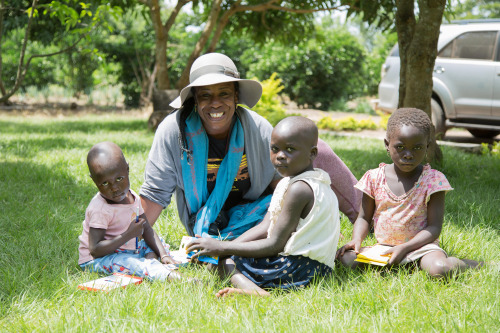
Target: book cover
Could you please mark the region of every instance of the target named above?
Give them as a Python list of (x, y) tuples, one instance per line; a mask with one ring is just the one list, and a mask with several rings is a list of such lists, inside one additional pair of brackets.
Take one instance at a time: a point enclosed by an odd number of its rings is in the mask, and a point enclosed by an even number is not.
[(109, 292), (111, 290), (118, 288), (124, 288), (131, 284), (138, 284), (142, 283), (143, 279), (138, 277), (119, 273), (115, 273), (112, 275), (108, 276), (94, 280), (78, 285), (78, 289), (84, 290)]
[[(187, 245), (192, 241), (190, 240), (196, 239), (195, 237), (185, 236), (184, 235), (181, 241), (180, 250), (180, 251), (184, 251), (186, 254)], [(203, 262), (211, 263), (217, 265), (218, 263), (218, 257), (204, 256), (197, 256), (197, 260)], [(193, 252), (187, 253), (187, 258), (190, 259), (196, 253), (194, 250)]]
[(360, 262), (366, 263), (374, 265), (382, 266), (386, 266), (392, 254), (383, 255), (384, 252), (392, 247), (392, 246), (378, 244), (373, 246), (363, 247), (360, 250), (360, 252), (355, 260), (355, 261)]

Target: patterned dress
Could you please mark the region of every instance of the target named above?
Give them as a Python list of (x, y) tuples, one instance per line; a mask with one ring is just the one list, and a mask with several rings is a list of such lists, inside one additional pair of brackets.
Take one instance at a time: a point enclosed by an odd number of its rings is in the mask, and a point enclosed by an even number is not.
[[(409, 241), (422, 230), (427, 227), (427, 204), (432, 194), (441, 191), (448, 191), (453, 190), (445, 176), (440, 172), (431, 168), (428, 164), (424, 166), (422, 173), (412, 189), (401, 196), (395, 195), (390, 189), (387, 184), (385, 173), (386, 164), (381, 163), (378, 168), (367, 171), (359, 182), (354, 186), (375, 200), (375, 211), (373, 217), (374, 231), (376, 239), (379, 244), (394, 245), (399, 245)], [(439, 247), (437, 238), (433, 243), (425, 245), (421, 248), (408, 253), (406, 257), (401, 263), (405, 263), (417, 260), (426, 254), (432, 251), (439, 250), (445, 252)]]

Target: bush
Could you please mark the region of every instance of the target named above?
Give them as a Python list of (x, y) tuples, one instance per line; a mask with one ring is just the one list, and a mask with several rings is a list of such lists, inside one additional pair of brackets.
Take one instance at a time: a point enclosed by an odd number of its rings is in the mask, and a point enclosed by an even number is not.
[(378, 114), (381, 118), (380, 122), (379, 123), (380, 127), (384, 129), (385, 131), (387, 128), (387, 124), (389, 119), (391, 115), (378, 110), (376, 110), (377, 116)]
[[(274, 126), (281, 120), (289, 115), (285, 114), (285, 109), (278, 95), (284, 88), (282, 84), (282, 80), (277, 78), (277, 74), (273, 73), (270, 78), (261, 82), (263, 89), (262, 97), (257, 104), (253, 109), (255, 111), (265, 118)], [(257, 80), (256, 78), (253, 79)]]
[(364, 66), (363, 65), (365, 54), (362, 47), (355, 37), (350, 34), (345, 28), (317, 27), (317, 37), (294, 47), (284, 46), (274, 43), (269, 43), (259, 48), (255, 47), (247, 49), (242, 57), (245, 63), (249, 64), (249, 72), (253, 75), (259, 77), (268, 77), (275, 71), (283, 81), (285, 93), (300, 106), (308, 106), (328, 111), (335, 100), (348, 100), (363, 93)]
[(484, 155), (488, 155), (500, 158), (500, 142), (494, 142), (490, 145), (487, 143), (481, 143), (482, 149), (482, 154)]
[(317, 125), (319, 129), (324, 129), (337, 131), (341, 131), (345, 130), (350, 131), (359, 131), (365, 129), (373, 130), (377, 129), (377, 125), (376, 125), (371, 118), (367, 119), (363, 119), (358, 121), (352, 117), (348, 117), (337, 120), (333, 120), (332, 118), (328, 117), (324, 117), (318, 121)]

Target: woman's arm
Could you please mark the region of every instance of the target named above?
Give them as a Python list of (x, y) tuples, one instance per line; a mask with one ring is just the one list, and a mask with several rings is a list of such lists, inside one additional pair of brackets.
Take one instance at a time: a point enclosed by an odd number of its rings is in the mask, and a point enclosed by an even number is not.
[(444, 215), (445, 199), (445, 191), (440, 191), (431, 195), (428, 203), (427, 204), (427, 227), (419, 232), (409, 241), (403, 244), (395, 246), (385, 253), (392, 253), (391, 258), (388, 263), (391, 264), (398, 264), (404, 257), (408, 253), (434, 241), (438, 238), (441, 232)]
[(160, 215), (163, 209), (163, 207), (159, 204), (141, 196), (141, 206), (143, 207), (146, 220), (148, 221), (151, 226), (153, 226)]
[(234, 255), (257, 258), (276, 255), (282, 251), (291, 235), (296, 229), (301, 217), (305, 217), (309, 212), (314, 201), (314, 195), (311, 188), (304, 181), (298, 181), (290, 185), (285, 196), (282, 210), (275, 225), (270, 238), (240, 242), (223, 242), (208, 238), (199, 238), (190, 243), (187, 250), (188, 252), (200, 250), (195, 256), (203, 255), (220, 256)]
[(370, 229), (370, 222), (372, 221), (375, 208), (375, 200), (369, 196), (365, 193), (363, 193), (359, 215), (354, 224), (353, 229), (352, 240), (344, 245), (337, 251), (336, 256), (337, 259), (342, 256), (343, 256), (346, 250), (354, 250), (355, 253), (359, 253), (359, 250), (363, 241), (366, 237)]
[(105, 256), (112, 253), (132, 238), (141, 236), (143, 232), (144, 227), (147, 222), (143, 219), (141, 219), (136, 223), (134, 218), (131, 222), (127, 230), (121, 234), (111, 239), (105, 239), (106, 229), (89, 228), (89, 250), (92, 257), (97, 258)]

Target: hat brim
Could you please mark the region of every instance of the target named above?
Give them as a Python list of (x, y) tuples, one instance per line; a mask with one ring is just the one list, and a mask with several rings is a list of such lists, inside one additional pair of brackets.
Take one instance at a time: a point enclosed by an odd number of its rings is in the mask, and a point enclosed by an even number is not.
[(216, 74), (214, 73), (201, 76), (197, 79), (181, 90), (180, 95), (173, 101), (169, 105), (178, 110), (181, 107), (185, 100), (192, 96), (191, 88), (205, 86), (229, 82), (238, 82), (239, 87), (238, 104), (243, 104), (251, 108), (255, 106), (260, 99), (262, 94), (262, 87), (260, 83), (254, 80), (234, 78), (223, 74)]

